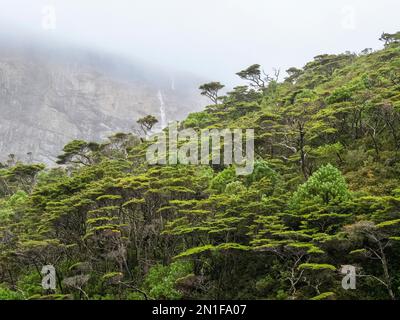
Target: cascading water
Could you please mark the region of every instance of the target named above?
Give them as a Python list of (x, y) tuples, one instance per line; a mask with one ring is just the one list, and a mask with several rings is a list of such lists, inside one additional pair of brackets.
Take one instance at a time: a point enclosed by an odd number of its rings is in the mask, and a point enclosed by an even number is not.
[(157, 95), (160, 102), (160, 105), (161, 129), (165, 128), (167, 125), (167, 120), (166, 116), (165, 105), (163, 97), (161, 90), (159, 90)]

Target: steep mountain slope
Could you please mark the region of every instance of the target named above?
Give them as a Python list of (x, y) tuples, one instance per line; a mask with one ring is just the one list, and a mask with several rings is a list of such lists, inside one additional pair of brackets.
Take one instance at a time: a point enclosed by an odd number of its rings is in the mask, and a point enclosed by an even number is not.
[[(239, 86), (202, 112), (192, 113), (180, 124), (180, 128), (255, 128), (255, 157), (254, 172), (246, 176), (237, 176), (233, 166), (215, 165), (149, 165), (144, 156), (150, 142), (133, 139), (132, 135), (120, 134), (103, 145), (74, 140), (64, 148), (63, 167), (45, 169), (43, 165), (16, 163), (3, 165), (0, 169), (0, 280), (0, 298), (31, 299), (299, 299), (365, 299), (372, 300), (400, 298), (400, 191), (399, 187), (400, 167), (400, 33), (391, 36), (381, 51), (318, 56), (301, 69), (291, 68), (287, 79), (279, 83), (271, 79), (260, 81), (262, 67), (255, 65), (239, 73), (248, 85)], [(53, 264), (61, 282), (53, 292), (41, 288), (40, 267)], [(352, 284), (344, 280), (353, 277), (357, 288), (348, 290)]]
[(136, 64), (116, 56), (94, 53), (87, 50), (44, 46), (32, 44), (27, 46), (11, 44), (3, 40), (0, 45), (0, 160), (4, 160), (8, 154), (15, 154), (20, 160), (28, 160), (26, 154), (30, 152), (34, 161), (50, 163), (66, 143), (72, 139), (84, 139), (99, 141), (115, 131), (131, 131), (138, 118), (148, 114), (154, 114), (159, 120), (159, 126), (173, 119), (181, 119), (190, 112), (200, 108), (201, 102), (197, 89), (200, 80), (192, 75), (173, 73), (143, 64)]

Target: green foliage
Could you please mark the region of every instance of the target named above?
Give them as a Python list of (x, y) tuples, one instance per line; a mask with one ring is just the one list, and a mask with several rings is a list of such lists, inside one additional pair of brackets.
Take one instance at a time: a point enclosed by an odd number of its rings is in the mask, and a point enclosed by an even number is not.
[(347, 200), (351, 197), (344, 178), (338, 169), (329, 164), (324, 166), (323, 166), (311, 176), (307, 182), (300, 186), (293, 196), (291, 203), (292, 208), (298, 208), (302, 203), (327, 205), (334, 203), (339, 203)]
[[(40, 164), (22, 164), (11, 154), (6, 164), (0, 165), (0, 279), (0, 299), (197, 299), (397, 299), (400, 295), (400, 267), (397, 262), (400, 256), (400, 194), (399, 190), (400, 110), (399, 78), (400, 56), (398, 33), (381, 35), (386, 48), (373, 52), (369, 49), (358, 55), (352, 53), (319, 55), (300, 69), (291, 67), (284, 83), (264, 74), (260, 65), (255, 64), (236, 74), (248, 84), (238, 86), (224, 96), (218, 96), (223, 84), (215, 82), (201, 86), (202, 93), (215, 103), (201, 112), (190, 114), (179, 127), (198, 130), (216, 128), (255, 128), (255, 157), (254, 172), (246, 177), (238, 177), (233, 166), (212, 165), (208, 166), (149, 166), (145, 159), (147, 141), (131, 133), (117, 133), (102, 143), (74, 140), (67, 144), (58, 159), (62, 167), (46, 168)], [(349, 263), (364, 275), (358, 279), (356, 292), (342, 290), (340, 268)], [(53, 292), (42, 290), (40, 268), (52, 263), (57, 269), (57, 289)], [(146, 136), (158, 119), (149, 115), (137, 121)]]
[(80, 165), (88, 165), (92, 164), (94, 160), (93, 157), (93, 153), (98, 150), (99, 146), (97, 143), (90, 143), (80, 140), (74, 140), (66, 145), (63, 149), (63, 154), (58, 157), (57, 164), (68, 164), (68, 163)]
[(350, 100), (352, 96), (352, 91), (345, 87), (344, 88), (340, 88), (335, 90), (327, 99), (327, 103), (330, 104), (338, 103), (348, 101)]
[(144, 117), (137, 120), (137, 122), (141, 127), (141, 128), (146, 135), (153, 127), (158, 121), (155, 116), (151, 115), (148, 115)]
[(27, 299), (36, 295), (40, 295), (39, 296), (43, 294), (43, 289), (41, 285), (41, 275), (39, 275), (36, 271), (32, 271), (32, 272), (24, 274), (19, 280), (17, 284), (17, 286), (21, 291), (19, 292), (22, 292), (24, 297)]
[(236, 180), (237, 178), (234, 167), (232, 166), (226, 169), (225, 169), (214, 177), (211, 181), (210, 185), (210, 189), (220, 193), (224, 192), (227, 186), (228, 185)]
[(320, 270), (330, 270), (335, 271), (336, 269), (336, 267), (332, 265), (326, 264), (325, 264), (306, 263), (299, 265), (298, 269)]
[(15, 291), (13, 291), (7, 288), (0, 286), (0, 300), (22, 300), (23, 298), (23, 296), (19, 293)]
[(225, 87), (219, 82), (211, 82), (202, 85), (198, 88), (201, 90), (201, 95), (203, 95), (209, 98), (210, 99), (216, 104), (218, 103), (219, 95), (218, 97), (218, 92)]
[(192, 272), (192, 267), (191, 262), (185, 262), (179, 261), (171, 264), (167, 266), (160, 265), (156, 265), (150, 268), (149, 272), (146, 277), (144, 283), (145, 288), (149, 288), (148, 292), (151, 297), (155, 299), (178, 299), (182, 298), (182, 294), (176, 287), (176, 281), (181, 278), (185, 276)]
[(325, 292), (321, 294), (310, 299), (311, 300), (325, 300), (331, 298), (335, 295), (333, 292)]

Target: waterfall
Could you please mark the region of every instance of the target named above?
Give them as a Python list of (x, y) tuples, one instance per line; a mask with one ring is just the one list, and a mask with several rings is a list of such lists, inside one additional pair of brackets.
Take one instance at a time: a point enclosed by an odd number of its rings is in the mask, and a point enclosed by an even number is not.
[(160, 102), (160, 106), (161, 124), (161, 129), (165, 128), (167, 126), (167, 122), (165, 109), (165, 105), (163, 97), (161, 90), (159, 90), (157, 95)]

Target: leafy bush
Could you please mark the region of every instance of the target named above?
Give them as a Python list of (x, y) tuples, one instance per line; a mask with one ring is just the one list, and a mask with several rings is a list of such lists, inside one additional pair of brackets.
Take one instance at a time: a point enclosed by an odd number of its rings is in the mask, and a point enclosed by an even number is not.
[(341, 202), (350, 199), (350, 193), (344, 178), (339, 170), (330, 164), (323, 166), (312, 175), (304, 184), (299, 186), (298, 190), (294, 194), (291, 200), (291, 208), (298, 208), (302, 203), (306, 202), (314, 204), (328, 204)]
[(151, 298), (158, 299), (178, 299), (182, 298), (182, 293), (177, 290), (175, 286), (176, 280), (181, 278), (187, 275), (192, 272), (192, 263), (185, 261), (178, 261), (166, 266), (160, 265), (156, 265), (151, 268), (148, 273), (144, 282), (148, 293)]
[(2, 286), (0, 286), (0, 300), (22, 300), (23, 298), (22, 294), (18, 292), (14, 291)]

